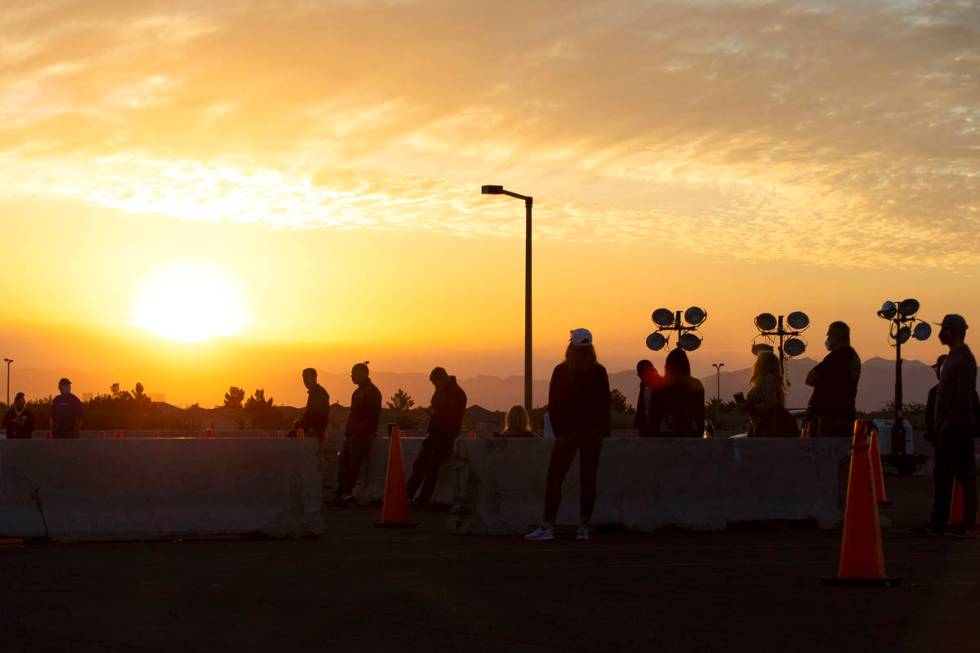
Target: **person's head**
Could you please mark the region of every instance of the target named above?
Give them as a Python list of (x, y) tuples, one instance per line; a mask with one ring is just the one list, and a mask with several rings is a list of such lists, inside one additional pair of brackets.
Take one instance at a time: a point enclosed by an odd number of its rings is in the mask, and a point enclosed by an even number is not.
[(841, 321), (834, 321), (829, 325), (827, 333), (826, 347), (830, 352), (841, 348), (850, 346), (850, 329), (848, 325)]
[(71, 393), (71, 381), (67, 378), (63, 378), (59, 380), (58, 387), (60, 394), (67, 395)]
[(583, 369), (597, 362), (597, 356), (594, 348), (592, 335), (588, 329), (582, 328), (577, 328), (570, 332), (569, 344), (565, 353), (565, 361), (573, 371)]
[(669, 378), (680, 377), (689, 377), (691, 374), (690, 362), (685, 350), (679, 348), (675, 348), (667, 355), (665, 363), (665, 376)]
[(944, 363), (947, 358), (947, 354), (940, 355), (932, 366), (938, 380), (941, 373), (941, 369)]
[(651, 361), (646, 359), (638, 361), (636, 368), (637, 374), (643, 384), (649, 387), (653, 387), (658, 379), (659, 375), (655, 367)]
[(362, 363), (358, 363), (353, 366), (351, 370), (351, 376), (352, 382), (358, 385), (366, 383), (370, 380), (368, 364), (366, 361)]
[(313, 367), (304, 369), (302, 373), (302, 377), (304, 385), (307, 389), (312, 389), (317, 383), (317, 371)]
[(23, 409), (26, 404), (26, 400), (24, 392), (18, 392), (15, 397), (14, 401), (14, 405), (19, 409)]
[(430, 381), (437, 389), (443, 387), (450, 377), (445, 368), (441, 367), (435, 367), (431, 372), (429, 376)]
[(964, 318), (957, 314), (947, 314), (941, 322), (938, 337), (941, 343), (952, 348), (960, 345), (964, 342), (966, 333), (968, 326)]
[(751, 382), (752, 385), (756, 385), (763, 376), (768, 375), (775, 375), (781, 382), (781, 373), (779, 359), (772, 351), (761, 351), (758, 355), (754, 364)]
[(504, 426), (507, 433), (523, 433), (531, 431), (530, 419), (527, 412), (523, 406), (515, 405), (506, 413)]

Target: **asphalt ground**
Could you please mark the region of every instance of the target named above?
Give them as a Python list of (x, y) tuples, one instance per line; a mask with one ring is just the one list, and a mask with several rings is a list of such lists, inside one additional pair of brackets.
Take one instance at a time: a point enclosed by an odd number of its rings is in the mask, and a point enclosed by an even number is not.
[(754, 651), (980, 651), (980, 540), (918, 539), (903, 530), (921, 522), (929, 506), (929, 478), (887, 478), (893, 506), (883, 509), (894, 525), (884, 536), (888, 571), (902, 580), (895, 588), (842, 588), (825, 586), (821, 580), (837, 571), (840, 532), (775, 528), (723, 533), (597, 534), (591, 542), (575, 542), (570, 531), (553, 543), (526, 543), (516, 537), (456, 537), (445, 534), (443, 513), (423, 513), (417, 530), (374, 529), (378, 508), (325, 509), (326, 529), (323, 537), (288, 541), (234, 539), (61, 545), (0, 543), (0, 651)]

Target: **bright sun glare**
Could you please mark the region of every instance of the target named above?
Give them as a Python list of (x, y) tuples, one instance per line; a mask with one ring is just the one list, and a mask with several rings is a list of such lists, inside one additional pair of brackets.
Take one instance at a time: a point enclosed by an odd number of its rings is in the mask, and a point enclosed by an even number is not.
[(248, 322), (247, 303), (239, 286), (232, 277), (221, 269), (198, 263), (181, 262), (159, 270), (148, 277), (137, 291), (133, 308), (133, 323), (159, 336), (178, 342), (192, 343), (237, 334)]

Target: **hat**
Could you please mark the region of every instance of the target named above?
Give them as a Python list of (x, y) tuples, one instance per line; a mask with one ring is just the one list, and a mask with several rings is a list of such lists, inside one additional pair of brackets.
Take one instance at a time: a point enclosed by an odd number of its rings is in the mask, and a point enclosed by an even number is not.
[(591, 346), (593, 344), (592, 339), (592, 335), (588, 329), (582, 328), (578, 328), (570, 331), (570, 342), (572, 346), (579, 347)]
[(72, 382), (67, 378), (61, 378), (58, 383), (58, 387), (60, 387), (63, 385), (71, 385)]
[(961, 315), (955, 314), (947, 314), (938, 325), (944, 328), (963, 331), (967, 330), (968, 326), (965, 320)]

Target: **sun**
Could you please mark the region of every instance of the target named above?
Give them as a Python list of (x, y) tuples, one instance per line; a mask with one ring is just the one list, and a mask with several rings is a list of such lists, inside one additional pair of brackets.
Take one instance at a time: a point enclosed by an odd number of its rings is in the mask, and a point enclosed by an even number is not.
[(225, 271), (210, 265), (196, 262), (182, 262), (169, 265), (150, 274), (139, 287), (133, 303), (133, 323), (161, 337), (178, 342), (193, 343), (237, 334), (247, 325), (249, 316), (248, 305), (239, 284)]

